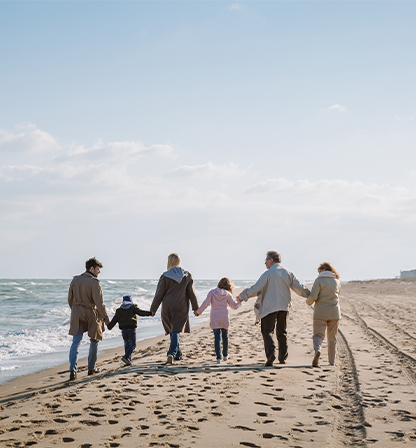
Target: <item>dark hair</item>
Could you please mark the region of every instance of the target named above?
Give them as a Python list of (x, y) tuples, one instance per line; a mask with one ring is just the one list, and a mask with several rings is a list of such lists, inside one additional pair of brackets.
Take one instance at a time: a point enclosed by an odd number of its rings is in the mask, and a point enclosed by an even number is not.
[(281, 261), (281, 255), (275, 251), (268, 251), (266, 257), (271, 259), (276, 263), (280, 263)]
[(319, 264), (318, 270), (327, 271), (333, 272), (335, 275), (337, 279), (339, 279), (339, 275), (337, 271), (335, 269), (330, 263), (326, 262)]
[(233, 293), (234, 288), (234, 284), (227, 278), (222, 278), (219, 282), (217, 286), (222, 289), (229, 291), (231, 293)]
[(98, 267), (101, 268), (103, 267), (101, 263), (94, 257), (89, 259), (88, 259), (85, 264), (86, 268), (87, 272), (88, 271), (92, 268)]

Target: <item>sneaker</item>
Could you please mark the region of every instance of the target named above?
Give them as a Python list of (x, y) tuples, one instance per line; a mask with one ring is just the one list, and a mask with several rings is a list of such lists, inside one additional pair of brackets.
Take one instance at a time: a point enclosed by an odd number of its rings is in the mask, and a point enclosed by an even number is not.
[(167, 361), (166, 364), (172, 365), (173, 363), (173, 357), (174, 356), (170, 355), (167, 357)]
[(224, 356), (223, 360), (226, 361), (228, 361), (229, 357), (228, 356)]
[(315, 354), (315, 355), (313, 359), (312, 366), (315, 367), (319, 367), (319, 360), (321, 352), (319, 351), (318, 350)]
[(124, 357), (121, 358), (122, 362), (124, 362), (125, 365), (132, 365), (132, 363), (128, 358)]
[(221, 359), (217, 359), (217, 364), (219, 364), (223, 361)]
[(75, 371), (70, 371), (70, 379), (68, 380), (72, 381), (76, 379), (77, 377), (77, 372)]
[(88, 375), (93, 375), (98, 373), (102, 370), (100, 369), (94, 369), (92, 370), (88, 370)]
[(276, 358), (274, 354), (268, 357), (266, 362), (265, 365), (266, 366), (268, 367), (273, 366), (273, 362), (274, 362)]

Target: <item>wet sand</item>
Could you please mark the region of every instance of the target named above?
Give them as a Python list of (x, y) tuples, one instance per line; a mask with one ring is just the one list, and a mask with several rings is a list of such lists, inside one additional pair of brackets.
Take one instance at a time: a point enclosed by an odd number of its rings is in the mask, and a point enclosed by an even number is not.
[(253, 299), (237, 311), (231, 311), (230, 346), (230, 360), (221, 364), (216, 363), (212, 333), (207, 322), (193, 329), (191, 334), (180, 336), (184, 359), (171, 366), (165, 365), (168, 338), (163, 336), (139, 342), (134, 357), (134, 366), (126, 367), (120, 363), (123, 347), (108, 351), (99, 357), (100, 374), (87, 377), (86, 360), (80, 362), (81, 368), (76, 381), (68, 382), (67, 366), (61, 366), (15, 380), (0, 386), (0, 445), (8, 447), (182, 447), (290, 447), (295, 448), (353, 446), (373, 447), (416, 446), (416, 319), (415, 302), (416, 280), (376, 280), (367, 282), (351, 282), (343, 285), (341, 293), (342, 318), (338, 342), (338, 355), (335, 367), (328, 365), (325, 342), (319, 368), (312, 368), (312, 310), (295, 294), (288, 324), (289, 356), (287, 365), (264, 366), (265, 358), (259, 324), (254, 326)]

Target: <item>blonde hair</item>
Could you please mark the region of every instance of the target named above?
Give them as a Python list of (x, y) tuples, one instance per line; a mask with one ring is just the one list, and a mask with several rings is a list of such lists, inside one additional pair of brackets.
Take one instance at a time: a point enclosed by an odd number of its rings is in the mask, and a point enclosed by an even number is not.
[(319, 264), (318, 270), (327, 271), (333, 272), (335, 275), (337, 279), (339, 279), (339, 275), (337, 271), (335, 269), (330, 263), (326, 262)]
[(167, 269), (169, 270), (169, 269), (173, 267), (180, 266), (180, 260), (181, 262), (180, 256), (176, 253), (171, 253), (168, 257)]
[(232, 294), (234, 289), (234, 284), (227, 278), (222, 278), (219, 282), (217, 286), (217, 287), (228, 291)]

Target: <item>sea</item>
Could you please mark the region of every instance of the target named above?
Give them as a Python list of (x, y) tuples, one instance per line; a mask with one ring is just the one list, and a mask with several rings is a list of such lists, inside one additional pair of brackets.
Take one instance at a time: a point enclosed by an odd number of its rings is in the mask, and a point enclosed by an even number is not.
[[(68, 355), (73, 336), (68, 336), (70, 311), (67, 300), (71, 279), (0, 279), (0, 384), (21, 376), (33, 373), (68, 362)], [(155, 293), (158, 280), (112, 280), (100, 279), (106, 305), (110, 319), (121, 304), (123, 295), (129, 294), (140, 309), (149, 310)], [(138, 317), (137, 340), (141, 340), (164, 334), (159, 309), (155, 317)], [(113, 330), (104, 332), (104, 339), (99, 344), (99, 353), (106, 349), (124, 346), (118, 324)], [(193, 280), (200, 305), (209, 291), (217, 286), (218, 280)], [(79, 359), (88, 357), (89, 339), (85, 334), (80, 346)], [(196, 318), (192, 313), (190, 317), (191, 327), (200, 323), (210, 316)], [(235, 281), (236, 287), (247, 287), (253, 284), (253, 280)]]

